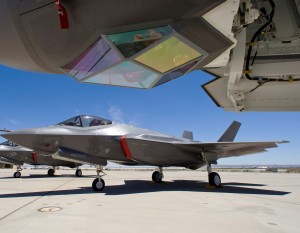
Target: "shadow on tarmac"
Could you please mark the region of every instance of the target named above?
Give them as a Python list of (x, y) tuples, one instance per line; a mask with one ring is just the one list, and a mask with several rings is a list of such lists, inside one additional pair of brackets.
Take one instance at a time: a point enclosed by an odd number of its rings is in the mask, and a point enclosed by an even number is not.
[[(196, 181), (177, 180), (160, 183), (158, 184), (151, 181), (139, 180), (132, 180), (128, 181), (125, 181), (125, 184), (112, 186), (106, 186), (104, 190), (98, 194), (111, 195), (121, 195), (134, 194), (145, 193), (178, 191), (195, 192), (206, 193), (204, 192), (217, 193), (246, 194), (282, 196), (288, 194), (292, 192), (279, 191), (254, 188), (246, 187), (239, 187), (242, 186), (248, 186), (261, 187), (266, 185), (261, 184), (233, 183), (223, 183), (223, 188), (211, 188), (207, 187), (208, 184), (204, 182)], [(76, 189), (60, 190), (55, 190), (34, 192), (18, 193), (4, 194), (0, 194), (0, 198), (32, 197), (33, 196), (52, 196), (65, 195), (88, 194), (93, 194), (97, 193), (90, 187), (81, 187)]]
[(125, 185), (113, 186), (107, 186), (104, 191), (106, 195), (120, 195), (137, 193), (158, 192), (178, 191), (197, 192), (229, 193), (244, 194), (249, 194), (272, 195), (285, 195), (291, 192), (287, 192), (272, 190), (261, 189), (245, 187), (238, 187), (241, 186), (266, 186), (262, 184), (257, 184), (249, 183), (251, 184), (241, 183), (223, 183), (223, 188), (215, 188), (209, 187), (207, 183), (199, 181), (176, 180), (172, 182), (155, 183), (148, 181), (142, 181), (125, 181)]

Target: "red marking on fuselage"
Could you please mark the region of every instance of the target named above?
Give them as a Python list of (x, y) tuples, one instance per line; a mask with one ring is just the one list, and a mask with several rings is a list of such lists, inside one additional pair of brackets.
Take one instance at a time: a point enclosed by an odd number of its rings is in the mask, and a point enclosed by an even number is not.
[(34, 150), (32, 153), (32, 158), (33, 162), (37, 162), (37, 158), (36, 153)]
[(126, 136), (124, 135), (120, 138), (120, 142), (122, 150), (126, 158), (130, 160), (132, 159), (132, 156), (130, 150), (126, 141)]
[(69, 27), (68, 15), (66, 10), (61, 3), (60, 0), (54, 0), (54, 2), (56, 6), (60, 22), (61, 29), (68, 29)]

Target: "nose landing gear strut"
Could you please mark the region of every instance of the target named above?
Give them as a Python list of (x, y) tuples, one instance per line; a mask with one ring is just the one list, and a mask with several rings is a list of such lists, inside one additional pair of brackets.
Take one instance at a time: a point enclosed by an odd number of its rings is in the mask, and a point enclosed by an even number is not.
[(92, 186), (93, 190), (96, 191), (102, 191), (105, 187), (105, 183), (103, 179), (101, 177), (105, 176), (107, 174), (103, 172), (103, 166), (97, 166), (96, 170), (97, 174), (97, 178), (93, 181)]
[(13, 177), (16, 178), (20, 178), (21, 176), (21, 172), (19, 171), (22, 171), (21, 165), (19, 165), (17, 166), (17, 170), (14, 174)]

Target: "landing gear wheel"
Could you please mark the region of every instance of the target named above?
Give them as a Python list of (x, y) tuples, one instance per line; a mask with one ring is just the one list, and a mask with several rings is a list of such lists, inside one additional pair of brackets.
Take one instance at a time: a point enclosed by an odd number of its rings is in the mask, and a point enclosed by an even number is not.
[(53, 169), (49, 169), (48, 172), (49, 177), (50, 176), (54, 176), (55, 172), (55, 170)]
[(214, 172), (211, 172), (209, 175), (209, 183), (211, 186), (220, 187), (221, 187), (221, 179), (218, 173)]
[(93, 181), (92, 186), (93, 190), (96, 191), (102, 191), (104, 189), (105, 185), (105, 183), (103, 179), (101, 178), (97, 178)]
[(82, 170), (81, 169), (77, 169), (75, 173), (77, 177), (81, 177), (82, 175)]
[(21, 172), (17, 171), (18, 172), (15, 172), (13, 176), (15, 177), (13, 178), (20, 178), (21, 176)]
[(157, 183), (161, 183), (162, 182), (163, 174), (162, 173), (158, 171), (154, 171), (152, 175), (152, 180)]

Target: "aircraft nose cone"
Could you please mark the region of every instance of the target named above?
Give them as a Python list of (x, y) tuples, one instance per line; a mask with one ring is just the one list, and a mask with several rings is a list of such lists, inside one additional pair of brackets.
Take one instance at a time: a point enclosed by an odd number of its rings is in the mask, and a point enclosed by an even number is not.
[(37, 131), (34, 129), (26, 129), (28, 130), (23, 130), (6, 133), (1, 135), (3, 137), (19, 145), (30, 148), (32, 147), (37, 137), (36, 136)]

